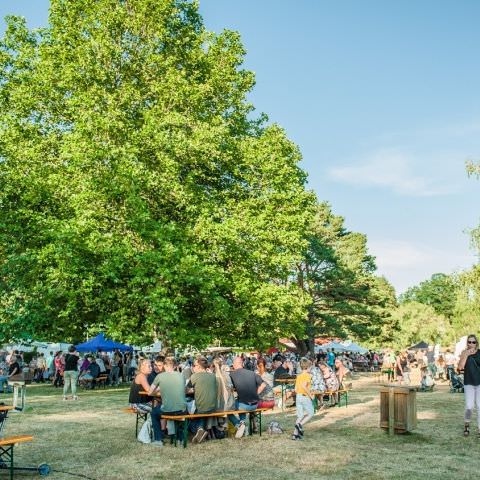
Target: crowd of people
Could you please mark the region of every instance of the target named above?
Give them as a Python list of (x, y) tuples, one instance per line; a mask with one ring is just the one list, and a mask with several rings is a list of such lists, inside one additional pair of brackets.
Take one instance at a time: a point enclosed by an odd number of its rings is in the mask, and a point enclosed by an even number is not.
[[(299, 439), (304, 435), (303, 427), (313, 415), (313, 400), (315, 395), (338, 390), (350, 372), (343, 357), (336, 357), (332, 352), (309, 359), (294, 354), (274, 355), (243, 355), (239, 356), (227, 355), (187, 357), (180, 359), (158, 355), (153, 358), (140, 358), (137, 373), (131, 385), (129, 403), (134, 409), (151, 414), (155, 445), (163, 445), (163, 439), (166, 433), (167, 423), (162, 421), (162, 415), (180, 415), (186, 412), (202, 414), (223, 411), (228, 412), (240, 410), (239, 414), (230, 413), (227, 417), (235, 429), (235, 438), (243, 437), (246, 429), (245, 413), (260, 408), (274, 408), (276, 399), (283, 403), (281, 381), (287, 379), (291, 380), (289, 395), (295, 403), (297, 410), (297, 420), (292, 439)], [(220, 418), (204, 417), (190, 423), (194, 442), (202, 443), (208, 436), (225, 437), (226, 423)]]
[[(469, 434), (472, 411), (475, 405), (479, 411), (478, 422), (480, 431), (480, 358), (477, 336), (469, 335), (466, 349), (458, 359), (450, 350), (435, 354), (431, 348), (397, 352), (387, 349), (380, 353), (372, 351), (360, 354), (329, 350), (304, 358), (292, 352), (267, 354), (244, 354), (237, 356), (231, 353), (178, 357), (120, 351), (91, 353), (81, 356), (72, 345), (67, 352), (40, 353), (29, 362), (25, 362), (23, 351), (0, 351), (0, 393), (8, 391), (8, 382), (18, 379), (25, 367), (29, 367), (35, 382), (49, 382), (56, 387), (63, 387), (63, 399), (77, 400), (77, 385), (84, 382), (93, 389), (96, 381), (103, 374), (109, 384), (131, 383), (129, 402), (133, 408), (150, 413), (154, 435), (154, 444), (162, 446), (167, 426), (161, 415), (189, 413), (207, 414), (213, 412), (242, 410), (239, 414), (230, 413), (227, 417), (235, 429), (235, 437), (242, 437), (246, 431), (245, 413), (260, 408), (272, 408), (291, 398), (297, 410), (297, 420), (291, 437), (296, 441), (304, 435), (304, 425), (312, 418), (314, 397), (344, 388), (351, 372), (360, 365), (364, 370), (383, 372), (392, 383), (411, 384), (410, 373), (415, 367), (421, 371), (420, 390), (431, 389), (436, 381), (456, 379), (458, 369), (465, 370), (465, 381), (460, 384), (465, 388), (465, 435)], [(227, 423), (218, 417), (213, 418), (201, 418), (191, 423), (194, 442), (202, 443), (208, 436), (225, 437)]]

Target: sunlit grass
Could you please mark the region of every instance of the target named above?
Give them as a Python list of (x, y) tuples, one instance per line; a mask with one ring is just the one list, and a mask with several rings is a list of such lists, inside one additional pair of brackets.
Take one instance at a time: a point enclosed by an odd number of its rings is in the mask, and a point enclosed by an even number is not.
[[(367, 375), (355, 381), (348, 408), (330, 408), (317, 414), (306, 428), (303, 442), (291, 442), (290, 435), (295, 419), (294, 412), (276, 412), (265, 417), (265, 423), (273, 419), (278, 420), (287, 432), (283, 435), (230, 439), (189, 446), (186, 450), (168, 445), (162, 449), (140, 444), (134, 438), (134, 416), (121, 412), (127, 403), (128, 387), (78, 393), (81, 400), (62, 402), (62, 391), (49, 386), (32, 386), (27, 390), (27, 412), (11, 415), (5, 434), (34, 434), (35, 442), (17, 447), (16, 456), (18, 464), (27, 465), (49, 463), (54, 469), (80, 473), (94, 479), (179, 479), (183, 480), (238, 479), (351, 479), (432, 479), (467, 478), (480, 469), (480, 443), (475, 430), (467, 440), (462, 437), (463, 394), (449, 394), (447, 386), (440, 386), (432, 393), (417, 393), (419, 427), (414, 433), (389, 437), (379, 426), (379, 386)], [(50, 479), (73, 479), (73, 476), (53, 472)]]

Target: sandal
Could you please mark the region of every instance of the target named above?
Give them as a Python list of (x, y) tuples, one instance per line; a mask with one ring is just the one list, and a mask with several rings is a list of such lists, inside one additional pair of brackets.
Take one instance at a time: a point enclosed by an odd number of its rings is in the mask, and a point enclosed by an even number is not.
[(463, 432), (464, 437), (465, 437), (469, 436), (470, 432), (469, 424), (465, 424), (464, 429), (464, 434)]

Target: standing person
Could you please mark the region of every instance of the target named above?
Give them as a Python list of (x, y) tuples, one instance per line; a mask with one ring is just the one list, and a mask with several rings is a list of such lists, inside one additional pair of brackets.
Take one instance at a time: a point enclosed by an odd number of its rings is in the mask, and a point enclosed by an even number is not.
[(293, 434), (292, 435), (292, 440), (300, 440), (304, 434), (304, 430), (303, 426), (312, 418), (314, 413), (313, 402), (313, 395), (311, 391), (311, 383), (312, 381), (310, 373), (308, 371), (311, 365), (310, 361), (303, 357), (300, 361), (301, 373), (296, 378), (295, 386), (296, 396), (296, 415), (297, 417)]
[(51, 351), (50, 351), (46, 358), (46, 367), (48, 372), (47, 381), (55, 376), (54, 355), (52, 351)]
[(62, 385), (64, 371), (65, 365), (64, 359), (62, 351), (58, 351), (55, 355), (54, 361), (55, 371), (53, 386), (58, 387)]
[(458, 366), (458, 370), (464, 370), (465, 413), (464, 418), (464, 436), (468, 436), (470, 432), (470, 422), (474, 406), (476, 405), (477, 411), (477, 421), (480, 435), (480, 354), (477, 336), (472, 334), (467, 337), (467, 349), (462, 352)]
[(453, 372), (454, 374), (456, 360), (455, 356), (450, 349), (447, 349), (445, 358), (446, 370), (447, 379), (450, 380), (451, 378)]
[(409, 379), (408, 372), (408, 360), (406, 352), (401, 352), (396, 359), (395, 366), (396, 378), (399, 384), (402, 384), (402, 382), (408, 383)]
[(68, 350), (68, 352), (65, 357), (64, 381), (63, 396), (63, 400), (66, 401), (69, 387), (70, 385), (73, 400), (77, 400), (77, 382), (79, 373), (78, 368), (79, 355), (76, 350), (75, 346), (71, 345)]
[(335, 367), (335, 354), (333, 350), (334, 349), (329, 349), (327, 355), (327, 364), (333, 371)]
[(36, 364), (35, 375), (35, 380), (38, 382), (44, 383), (44, 373), (46, 369), (46, 363), (45, 358), (43, 353), (40, 353), (37, 358)]

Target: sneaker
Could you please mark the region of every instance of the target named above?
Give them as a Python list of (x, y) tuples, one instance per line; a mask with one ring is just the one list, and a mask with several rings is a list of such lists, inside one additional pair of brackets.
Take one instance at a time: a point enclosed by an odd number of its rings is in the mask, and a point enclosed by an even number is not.
[(164, 446), (164, 445), (163, 441), (159, 440), (160, 441), (153, 441), (152, 440), (151, 445), (158, 447), (160, 447), (160, 448)]
[(301, 437), (300, 436), (296, 434), (292, 434), (292, 435), (291, 439), (295, 441), (297, 441), (301, 440)]
[(204, 429), (202, 436), (198, 439), (198, 443), (201, 443), (207, 439), (209, 432), (205, 430)]
[(78, 400), (78, 395), (77, 397), (76, 395), (72, 397), (74, 401), (75, 400)]
[(67, 401), (67, 399), (68, 401), (67, 396), (63, 396), (63, 401)]
[(192, 443), (201, 443), (205, 438), (207, 433), (204, 429), (200, 427), (195, 434), (192, 439)]
[(245, 424), (244, 422), (240, 422), (237, 428), (237, 430), (235, 434), (235, 438), (242, 438), (244, 434), (245, 430)]

